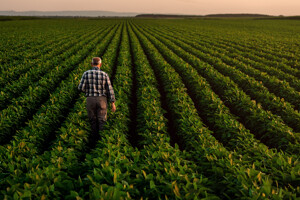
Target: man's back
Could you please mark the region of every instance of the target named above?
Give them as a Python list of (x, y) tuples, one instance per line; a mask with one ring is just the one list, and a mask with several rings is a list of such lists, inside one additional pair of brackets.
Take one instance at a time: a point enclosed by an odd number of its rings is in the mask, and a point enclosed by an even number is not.
[(110, 101), (114, 101), (115, 100), (114, 93), (109, 77), (105, 72), (96, 67), (91, 68), (93, 69), (87, 71), (83, 73), (82, 79), (79, 85), (78, 89), (84, 92), (85, 92), (86, 96), (104, 96), (109, 97)]

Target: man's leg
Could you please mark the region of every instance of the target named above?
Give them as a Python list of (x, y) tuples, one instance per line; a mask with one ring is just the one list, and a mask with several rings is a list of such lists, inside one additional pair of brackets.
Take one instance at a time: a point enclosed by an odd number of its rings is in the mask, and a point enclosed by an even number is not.
[(99, 127), (97, 117), (97, 98), (93, 97), (87, 97), (86, 103), (88, 117), (91, 125), (91, 134), (92, 140), (94, 136), (98, 134), (99, 130)]
[(102, 131), (106, 121), (107, 115), (107, 98), (103, 96), (102, 96), (100, 97), (99, 98), (99, 102), (97, 112), (98, 125), (99, 131)]

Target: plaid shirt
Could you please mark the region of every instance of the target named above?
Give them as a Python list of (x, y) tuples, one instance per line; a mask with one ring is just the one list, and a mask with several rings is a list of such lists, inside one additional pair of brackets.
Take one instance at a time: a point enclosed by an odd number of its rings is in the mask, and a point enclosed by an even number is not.
[(79, 84), (78, 89), (86, 94), (87, 97), (92, 96), (105, 96), (109, 98), (111, 102), (115, 102), (115, 98), (114, 91), (112, 86), (108, 75), (97, 67), (93, 67), (92, 69), (85, 72), (84, 73)]

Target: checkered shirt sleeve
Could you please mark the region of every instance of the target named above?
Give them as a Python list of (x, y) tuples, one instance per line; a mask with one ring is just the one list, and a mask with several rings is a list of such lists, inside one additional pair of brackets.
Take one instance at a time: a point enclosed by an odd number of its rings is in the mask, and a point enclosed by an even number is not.
[(110, 101), (111, 102), (115, 102), (115, 96), (114, 91), (112, 86), (108, 75), (106, 77), (106, 86), (107, 96), (109, 97)]
[(86, 80), (86, 76), (85, 78), (86, 74), (86, 71), (82, 76), (80, 83), (78, 87), (78, 91), (79, 90), (83, 92), (85, 92)]

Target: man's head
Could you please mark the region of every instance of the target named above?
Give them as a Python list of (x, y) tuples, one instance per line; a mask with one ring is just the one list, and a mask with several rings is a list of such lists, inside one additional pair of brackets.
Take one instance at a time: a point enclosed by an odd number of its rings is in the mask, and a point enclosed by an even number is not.
[(102, 64), (102, 61), (100, 57), (95, 57), (93, 58), (92, 59), (92, 63), (91, 61), (92, 66), (96, 66), (96, 67), (100, 68)]

